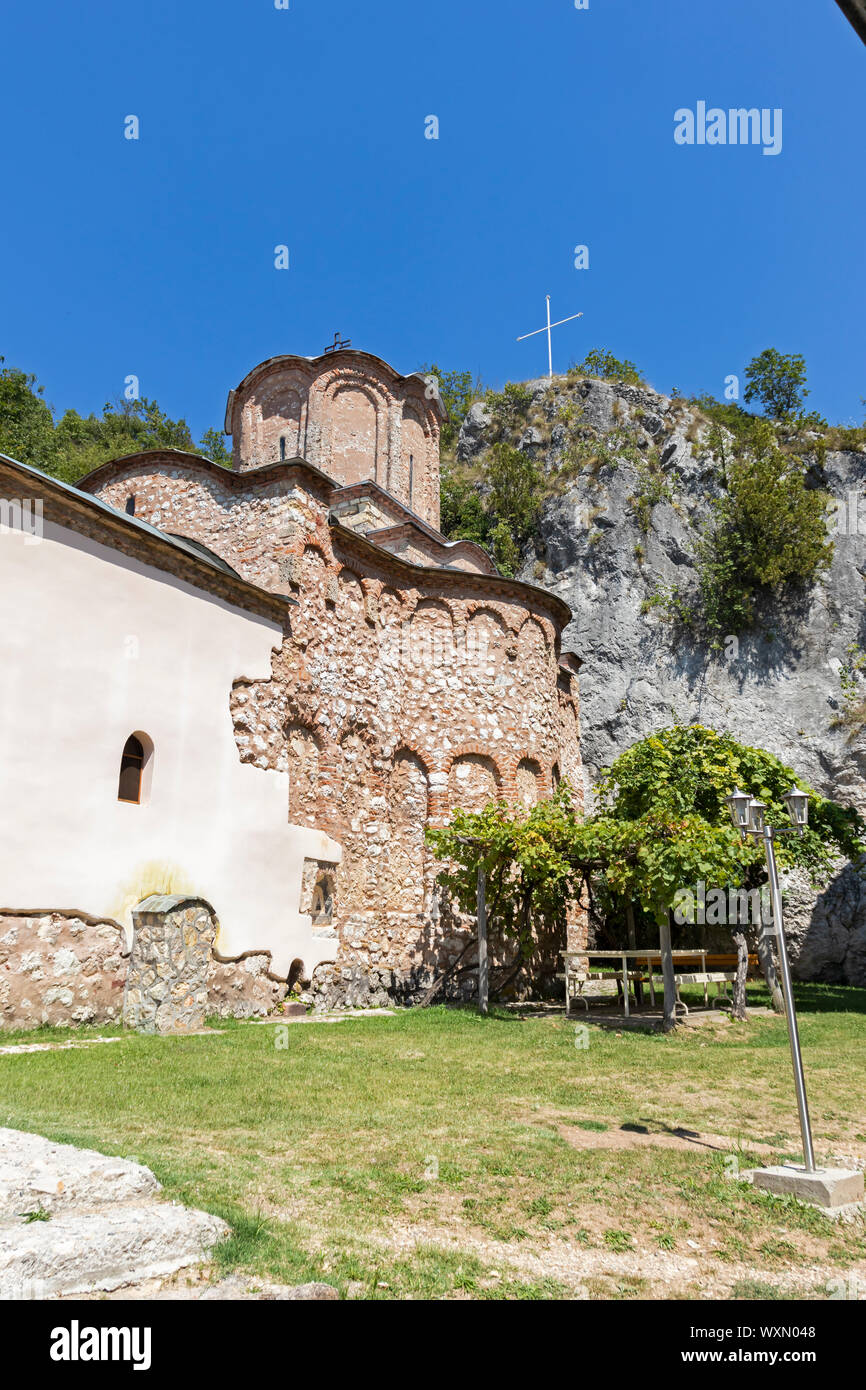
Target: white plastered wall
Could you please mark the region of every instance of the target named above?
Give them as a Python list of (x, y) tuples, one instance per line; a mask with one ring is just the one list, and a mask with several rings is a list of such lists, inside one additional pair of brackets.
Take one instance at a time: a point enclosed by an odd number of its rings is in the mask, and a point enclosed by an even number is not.
[[(0, 527), (0, 909), (72, 909), (119, 921), (130, 934), (132, 909), (150, 893), (190, 893), (210, 901), (221, 923), (216, 947), (224, 957), (270, 950), (273, 974), (284, 977), (297, 957), (308, 972), (336, 955), (336, 938), (316, 932), (299, 906), (304, 858), (339, 862), (340, 847), (321, 832), (288, 824), (288, 775), (240, 763), (228, 704), (234, 679), (269, 677), (272, 649), (282, 641), (279, 626), (62, 527), (46, 523), (41, 541)], [(147, 733), (154, 746), (150, 800), (143, 806), (117, 801), (120, 760), (125, 740), (136, 731)]]

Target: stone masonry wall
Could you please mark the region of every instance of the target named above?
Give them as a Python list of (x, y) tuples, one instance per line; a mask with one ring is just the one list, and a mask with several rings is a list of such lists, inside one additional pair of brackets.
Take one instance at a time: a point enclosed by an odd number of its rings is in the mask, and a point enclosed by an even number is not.
[(119, 1020), (127, 965), (124, 955), (123, 931), (116, 923), (52, 912), (30, 915), (0, 914), (0, 1029), (87, 1024)]
[(439, 867), (424, 843), (424, 825), (444, 822), (457, 805), (475, 810), (497, 795), (529, 805), (549, 793), (562, 775), (581, 788), (576, 678), (558, 665), (555, 624), (514, 601), (495, 596), (472, 576), (462, 575), (458, 592), (441, 597), (441, 576), (431, 572), (430, 584), (398, 585), (384, 562), (379, 572), (368, 556), (364, 574), (340, 537), (325, 538), (302, 554), (294, 574), (298, 600), (269, 681), (236, 680), (231, 707), (241, 759), (289, 773), (289, 820), (322, 829), (342, 844), (344, 857), (336, 873), (335, 920), (341, 943), (336, 965), (318, 967), (311, 994), (330, 1004), (345, 1000), (380, 1002), (383, 995), (410, 1000), (464, 947), (467, 926), (439, 912), (434, 882)]
[(186, 899), (175, 896), (152, 896), (143, 901), (133, 913), (133, 938), (123, 1003), (123, 1021), (128, 1026), (145, 1033), (181, 1033), (199, 1030), (204, 1026), (208, 1000), (207, 975), (218, 924), (211, 907), (200, 899)]
[[(119, 924), (70, 913), (53, 912), (29, 914), (0, 914), (0, 1031), (51, 1026), (95, 1025), (120, 1022), (130, 955), (124, 953), (124, 934)], [(210, 954), (207, 964), (207, 1015), (242, 1018), (267, 1014), (287, 997), (287, 983), (270, 976), (270, 956), (266, 952), (232, 961)]]

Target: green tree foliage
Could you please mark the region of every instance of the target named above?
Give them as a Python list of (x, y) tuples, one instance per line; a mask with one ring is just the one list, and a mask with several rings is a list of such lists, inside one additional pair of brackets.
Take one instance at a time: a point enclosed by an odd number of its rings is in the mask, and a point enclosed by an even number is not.
[(448, 415), (448, 420), (443, 422), (440, 439), (440, 446), (443, 452), (450, 452), (455, 445), (464, 419), (473, 401), (481, 395), (480, 383), (474, 381), (470, 371), (445, 371), (435, 363), (430, 366), (422, 368), (422, 374), (432, 375), (437, 381), (440, 399)]
[(725, 635), (740, 633), (755, 623), (759, 595), (813, 582), (829, 565), (834, 550), (825, 525), (830, 498), (825, 492), (807, 486), (804, 464), (798, 457), (781, 452), (770, 422), (755, 420), (743, 452), (728, 459), (722, 436), (713, 444), (723, 463), (723, 490), (712, 506), (705, 533), (697, 547), (698, 588), (695, 594), (676, 587), (658, 596), (668, 612), (696, 632), (708, 637), (711, 646), (718, 650)]
[[(105, 404), (102, 415), (81, 416), (75, 409), (67, 410), (56, 424), (35, 377), (16, 368), (0, 368), (0, 451), (67, 481), (74, 481), (110, 459), (148, 450), (171, 448), (195, 452), (195, 445), (187, 422), (166, 416), (156, 402), (146, 399)], [(219, 431), (207, 430), (199, 447), (217, 462), (228, 467), (232, 461)]]
[(496, 520), (508, 527), (518, 547), (522, 547), (535, 527), (540, 509), (543, 474), (539, 464), (526, 453), (505, 443), (498, 443), (492, 447), (487, 467), (487, 480), (489, 484), (489, 507)]
[(496, 801), (477, 814), (457, 810), (448, 826), (426, 831), (435, 855), (448, 864), (440, 879), (467, 913), (474, 910), (477, 870), (482, 866), (488, 879), (488, 913), (505, 940), (514, 940), (524, 960), (529, 950), (533, 922), (536, 930), (563, 927), (567, 904), (577, 898), (582, 882), (590, 882), (608, 911), (625, 901), (638, 904), (653, 921), (662, 923), (680, 891), (704, 883), (707, 888), (756, 888), (765, 878), (763, 849), (750, 838), (744, 845), (731, 825), (724, 799), (738, 786), (764, 801), (771, 824), (788, 824), (783, 797), (793, 783), (809, 794), (809, 826), (802, 837), (792, 833), (778, 841), (778, 857), (782, 866), (800, 866), (817, 876), (841, 853), (852, 858), (864, 852), (866, 827), (856, 812), (823, 798), (775, 756), (700, 725), (677, 725), (647, 737), (629, 748), (603, 773), (597, 788), (598, 810), (587, 819), (575, 814), (570, 790), (564, 782), (552, 797), (527, 811)]
[(440, 475), (440, 525), (443, 534), (451, 540), (462, 539), (473, 541), (483, 546), (487, 545), (490, 528), (490, 519), (484, 508), (481, 497), (474, 483), (455, 467), (444, 465)]
[(587, 353), (582, 362), (569, 369), (569, 376), (592, 376), (606, 380), (615, 380), (637, 385), (643, 384), (643, 377), (636, 365), (628, 359), (619, 360), (608, 349), (592, 349)]
[[(737, 785), (766, 803), (769, 823), (788, 824), (787, 810), (782, 799), (793, 783), (809, 794), (809, 826), (802, 838), (793, 834), (779, 840), (779, 861), (784, 865), (799, 865), (818, 875), (840, 852), (851, 858), (863, 852), (866, 827), (856, 812), (825, 799), (796, 776), (792, 769), (767, 751), (739, 743), (730, 736), (698, 724), (673, 726), (637, 742), (604, 770), (598, 785), (599, 817), (635, 827), (657, 820), (659, 825), (674, 828), (680, 821), (690, 823), (684, 848), (674, 849), (673, 860), (662, 846), (660, 862), (647, 878), (645, 872), (656, 855), (640, 856), (632, 867), (614, 867), (613, 881), (621, 892), (631, 891), (635, 899), (650, 898), (660, 913), (672, 904), (672, 896), (652, 888), (653, 882), (672, 885), (671, 892), (703, 879), (709, 887), (741, 887), (763, 863), (763, 850), (751, 840), (742, 845), (730, 824), (725, 799)], [(692, 865), (669, 872), (681, 852)]]
[(747, 401), (758, 399), (769, 417), (780, 420), (792, 415), (802, 409), (805, 398), (809, 393), (805, 385), (807, 377), (805, 360), (802, 354), (782, 354), (773, 348), (768, 348), (752, 359), (746, 367), (745, 374), (747, 384), (744, 396)]
[(16, 368), (2, 365), (6, 360), (0, 356), (0, 450), (15, 459), (54, 471), (51, 465), (55, 459), (54, 422), (51, 410), (42, 398), (44, 388), (38, 384), (35, 376)]
[(215, 428), (209, 428), (203, 433), (199, 447), (200, 451), (205, 457), (226, 468), (231, 468), (233, 463), (232, 454), (226, 443), (226, 437), (223, 431)]
[(513, 576), (519, 567), (522, 549), (536, 527), (543, 493), (543, 473), (538, 463), (515, 447), (501, 441), (491, 447), (485, 463), (482, 487), (454, 466), (444, 465), (441, 476), (441, 525), (443, 533), (451, 539), (466, 539), (474, 541), (489, 550), (503, 574)]

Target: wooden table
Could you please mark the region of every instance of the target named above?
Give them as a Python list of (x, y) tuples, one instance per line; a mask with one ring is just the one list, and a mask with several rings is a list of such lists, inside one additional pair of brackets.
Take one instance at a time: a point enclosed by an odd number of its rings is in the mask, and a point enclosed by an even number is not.
[[(592, 977), (613, 979), (622, 984), (624, 1016), (630, 1016), (629, 993), (629, 979), (642, 977), (644, 967), (649, 977), (651, 1002), (655, 1007), (654, 965), (661, 969), (662, 955), (660, 951), (630, 949), (624, 950), (588, 950), (560, 952), (565, 964), (566, 1014), (569, 1017), (572, 997), (569, 984), (575, 979), (582, 984)], [(701, 970), (690, 973), (681, 972), (677, 977), (677, 995), (679, 983), (704, 983), (705, 1002), (708, 1002), (707, 985), (715, 980), (733, 978), (735, 972), (707, 970), (707, 958), (718, 959), (721, 954), (702, 948), (688, 950), (671, 951), (673, 961), (701, 962)], [(617, 967), (592, 971), (590, 960), (617, 963)], [(585, 970), (573, 971), (571, 963), (576, 961), (585, 962)], [(588, 1000), (578, 991), (588, 1012)], [(630, 960), (634, 966), (629, 969)]]

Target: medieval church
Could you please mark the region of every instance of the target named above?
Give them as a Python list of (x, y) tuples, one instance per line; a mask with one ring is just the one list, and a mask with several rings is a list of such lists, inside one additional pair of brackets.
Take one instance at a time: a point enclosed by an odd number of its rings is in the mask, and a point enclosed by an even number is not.
[[(444, 413), (433, 379), (399, 373), (371, 353), (344, 348), (315, 357), (279, 356), (259, 364), (229, 395), (224, 426), (234, 445), (232, 469), (175, 449), (142, 453), (108, 462), (73, 486), (1, 456), (0, 618), (0, 1019), (5, 1027), (119, 1018), (137, 910), (201, 901), (213, 915), (207, 1010), (239, 1014), (264, 1012), (297, 981), (322, 1005), (410, 1000), (463, 947), (465, 928), (441, 910), (424, 826), (444, 823), (455, 806), (476, 810), (495, 797), (529, 804), (548, 795), (561, 776), (580, 789), (578, 658), (559, 649), (570, 611), (556, 595), (499, 574), (489, 555), (473, 542), (445, 540), (439, 529), (439, 435)], [(15, 526), (15, 508), (40, 526)]]

